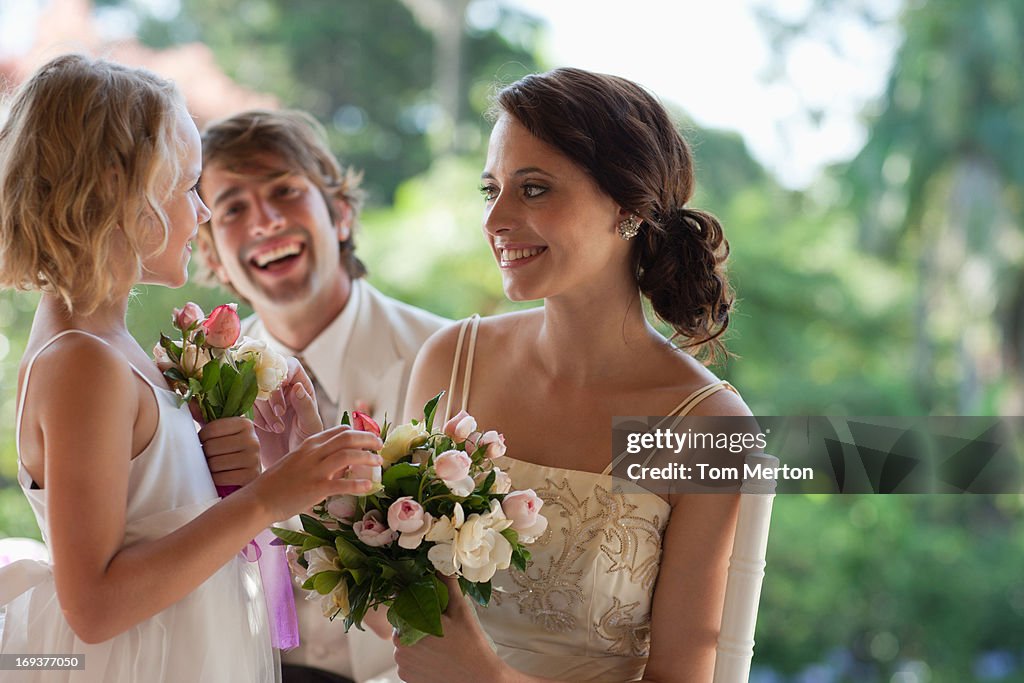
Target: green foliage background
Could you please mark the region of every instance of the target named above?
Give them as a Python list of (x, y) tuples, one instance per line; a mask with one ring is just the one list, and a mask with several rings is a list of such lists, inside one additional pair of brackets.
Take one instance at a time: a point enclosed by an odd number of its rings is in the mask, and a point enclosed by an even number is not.
[[(716, 371), (740, 387), (756, 415), (1017, 414), (1024, 406), (1020, 367), (1024, 335), (1024, 247), (1020, 227), (1024, 181), (1024, 5), (1006, 0), (915, 0), (899, 13), (902, 42), (886, 91), (866, 115), (869, 139), (855, 160), (828, 171), (804, 192), (784, 189), (752, 159), (738, 135), (695, 127), (680, 110), (676, 116), (696, 146), (700, 191), (694, 203), (720, 216), (733, 249), (731, 273), (740, 298), (728, 342), (735, 356)], [(445, 117), (438, 108), (438, 36), (417, 22), (408, 2), (343, 0), (182, 0), (179, 17), (159, 21), (133, 0), (105, 0), (139, 15), (141, 36), (155, 47), (200, 39), (213, 49), (222, 67), (243, 84), (276, 94), (287, 105), (309, 109), (327, 124), (335, 148), (345, 161), (365, 170), (372, 201), (363, 214), (359, 248), (376, 286), (400, 298), (453, 318), (510, 310), (479, 229), (482, 204), (476, 189), (489, 127), (483, 115), (491, 85), (546, 66), (535, 54), (541, 28), (535, 20), (501, 6), (492, 26), (465, 26), (458, 74), (461, 96)], [(1024, 542), (1021, 495), (997, 496), (783, 496), (777, 497), (757, 637), (754, 682), (873, 681), (949, 683), (979, 680), (1024, 681)], [(3, 292), (0, 301), (0, 535), (40, 536), (15, 480), (14, 399), (17, 369), (36, 296)], [(169, 310), (191, 298), (208, 309), (228, 295), (190, 285), (179, 291), (142, 287), (130, 309), (130, 328), (146, 346), (169, 328)], [(872, 21), (871, 2), (816, 0), (801, 21), (763, 19), (779, 38), (823, 34), (842, 21)]]

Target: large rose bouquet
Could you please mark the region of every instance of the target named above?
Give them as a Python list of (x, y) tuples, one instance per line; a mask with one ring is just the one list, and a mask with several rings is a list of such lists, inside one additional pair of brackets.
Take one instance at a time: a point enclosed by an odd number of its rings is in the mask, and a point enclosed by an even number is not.
[(504, 436), (494, 431), (478, 432), (475, 419), (463, 411), (447, 422), (439, 432), (432, 429), (440, 393), (424, 406), (424, 419), (392, 427), (386, 423), (381, 427), (363, 413), (345, 414), (342, 422), (382, 436), (384, 467), (378, 491), (364, 496), (335, 496), (314, 507), (312, 515), (300, 515), (304, 532), (275, 528), (271, 529), (289, 548), (291, 569), (310, 593), (308, 600), (320, 597), (325, 618), (343, 617), (346, 630), (354, 625), (360, 628), (369, 608), (386, 607), (388, 621), (396, 628), (403, 643), (411, 645), (427, 634), (443, 636), (441, 618), (449, 599), (447, 586), (436, 574), (457, 578), (461, 591), (483, 606), (489, 603), (494, 572), (512, 567), (524, 571), (530, 556), (524, 545), (533, 542), (547, 527), (547, 519), (539, 514), (542, 503), (533, 491), (511, 491), (510, 477), (492, 463), (505, 452)]
[(282, 384), (288, 373), (287, 360), (267, 346), (265, 342), (240, 336), (240, 323), (235, 304), (218, 305), (207, 317), (196, 303), (188, 302), (183, 308), (174, 310), (172, 321), (181, 334), (180, 339), (172, 339), (162, 334), (153, 351), (157, 364), (183, 401), (195, 400), (204, 421), (209, 422), (215, 419), (250, 415), (256, 398), (265, 398)]

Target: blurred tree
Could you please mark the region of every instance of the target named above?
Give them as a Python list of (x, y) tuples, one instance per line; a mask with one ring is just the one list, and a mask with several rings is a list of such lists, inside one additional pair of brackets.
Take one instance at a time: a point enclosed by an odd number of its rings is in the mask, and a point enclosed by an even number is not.
[(480, 149), (485, 125), (480, 98), (474, 96), (476, 83), (492, 83), (496, 77), (515, 78), (538, 67), (532, 52), (539, 26), (538, 21), (490, 0), (476, 0), (473, 13), (468, 0), (279, 0), (180, 0), (180, 11), (172, 18), (153, 16), (149, 4), (135, 0), (105, 0), (133, 10), (140, 16), (140, 38), (155, 47), (200, 39), (211, 48), (226, 71), (244, 85), (276, 94), (286, 105), (307, 110), (326, 123), (333, 147), (346, 162), (365, 171), (371, 201), (388, 204), (398, 183), (427, 169), (434, 154), (450, 150), (470, 151)]
[[(918, 400), (925, 409), (973, 414), (994, 409), (1017, 415), (1024, 407), (1024, 241), (1019, 227), (1024, 216), (1021, 189), (1024, 185), (1024, 4), (999, 0), (929, 0), (907, 4), (898, 19), (904, 36), (886, 90), (868, 118), (869, 140), (853, 162), (838, 170), (845, 187), (845, 200), (859, 218), (861, 243), (893, 261), (911, 265), (916, 291), (912, 317), (915, 340), (911, 369)], [(829, 36), (837, 43), (840, 27), (852, 20), (878, 26), (884, 4), (869, 0), (843, 2), (816, 0), (801, 19), (783, 19), (768, 9), (762, 14), (779, 39), (810, 33)]]

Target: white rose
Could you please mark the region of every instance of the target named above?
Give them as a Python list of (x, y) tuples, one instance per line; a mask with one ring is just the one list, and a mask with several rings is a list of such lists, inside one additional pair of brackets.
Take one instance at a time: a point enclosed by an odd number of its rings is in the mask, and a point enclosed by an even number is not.
[(452, 517), (440, 517), (435, 519), (431, 528), (426, 535), (426, 540), (433, 542), (448, 543), (452, 542), (458, 529), (464, 522), (465, 518), (464, 511), (460, 503), (456, 503), (454, 509)]
[(187, 344), (184, 349), (180, 361), (181, 368), (186, 376), (201, 379), (202, 375), (202, 368), (212, 359), (209, 351), (194, 344)]
[(301, 549), (295, 546), (288, 546), (286, 553), (287, 562), (297, 583), (300, 585), (308, 578), (307, 569), (297, 562), (301, 554)]
[[(489, 493), (494, 494), (503, 494), (508, 493), (511, 489), (512, 483), (509, 475), (497, 467), (491, 467), (495, 474), (495, 478), (490, 489)], [(485, 470), (476, 476), (474, 480), (477, 485), (481, 484), (485, 480), (489, 473)]]
[(471, 514), (459, 529), (453, 545), (455, 561), (461, 568), (461, 573), (468, 581), (483, 582), (490, 580), (497, 570), (506, 569), (511, 565), (512, 546), (500, 532), (511, 525), (511, 521), (504, 517), (499, 504), (492, 506), (491, 512), (484, 514)]
[(337, 552), (334, 548), (327, 546), (321, 546), (306, 552), (304, 555), (308, 565), (306, 572), (307, 576), (311, 577), (321, 572), (330, 571), (337, 571), (341, 569)]
[(441, 517), (434, 519), (425, 536), (426, 540), (436, 543), (428, 550), (428, 557), (435, 569), (447, 576), (455, 574), (458, 570), (454, 553), (453, 542), (457, 539), (458, 530), (465, 521), (464, 511), (460, 504), (456, 503), (451, 517)]
[(269, 347), (266, 342), (243, 336), (237, 345), (232, 348), (232, 355), (236, 362), (240, 363), (250, 359), (255, 359), (255, 371), (259, 388), (259, 398), (264, 399), (268, 398), (271, 392), (278, 388), (287, 376), (288, 372), (287, 359)]
[(321, 609), (324, 617), (331, 618), (340, 610), (339, 617), (345, 617), (349, 615), (350, 608), (347, 584), (345, 580), (341, 579), (333, 590), (328, 594), (324, 596), (321, 602)]
[(422, 422), (415, 425), (410, 423), (399, 425), (389, 431), (380, 453), (386, 466), (393, 464), (410, 453), (413, 448), (426, 442), (429, 435)]

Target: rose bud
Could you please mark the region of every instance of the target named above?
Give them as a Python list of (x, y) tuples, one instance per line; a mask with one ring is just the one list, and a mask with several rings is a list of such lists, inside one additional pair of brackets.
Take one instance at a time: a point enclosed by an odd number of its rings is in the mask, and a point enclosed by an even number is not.
[(328, 499), (326, 506), (327, 513), (336, 519), (342, 521), (349, 522), (355, 517), (358, 507), (358, 503), (357, 498), (353, 495), (337, 495)]
[(351, 425), (353, 429), (372, 433), (378, 437), (381, 435), (381, 427), (368, 414), (354, 409), (351, 416)]
[(197, 323), (201, 321), (205, 318), (205, 314), (199, 306), (193, 302), (188, 302), (180, 309), (174, 309), (172, 318), (174, 326), (178, 329), (184, 332)]
[(398, 535), (398, 532), (387, 527), (379, 510), (372, 510), (364, 514), (363, 520), (353, 524), (353, 530), (360, 541), (371, 547), (380, 547), (392, 543)]
[(505, 455), (506, 449), (505, 440), (503, 435), (493, 430), (489, 430), (481, 435), (476, 443), (477, 448), (482, 447), (486, 447), (485, 454), (487, 458), (492, 460)]
[(404, 496), (395, 500), (388, 509), (387, 520), (389, 527), (400, 532), (413, 532), (419, 530), (423, 525), (424, 511), (421, 505), (409, 496)]
[(515, 491), (506, 495), (501, 504), (505, 516), (512, 521), (512, 529), (519, 533), (524, 542), (530, 542), (544, 532), (548, 523), (546, 518), (539, 514), (544, 503), (531, 488), (523, 491)]
[(206, 319), (201, 324), (207, 344), (211, 347), (225, 349), (230, 347), (238, 340), (240, 333), (240, 320), (236, 311), (237, 304), (227, 304), (216, 307)]
[(445, 481), (457, 481), (467, 477), (470, 469), (471, 461), (470, 457), (464, 452), (457, 450), (449, 450), (437, 456), (434, 462), (435, 470), (439, 478)]
[(159, 342), (154, 347), (153, 352), (153, 356), (159, 371), (164, 372), (176, 366), (175, 364), (171, 359), (167, 352)]
[(443, 433), (457, 443), (463, 442), (476, 430), (477, 424), (475, 419), (464, 410), (462, 410), (448, 421), (444, 426)]

